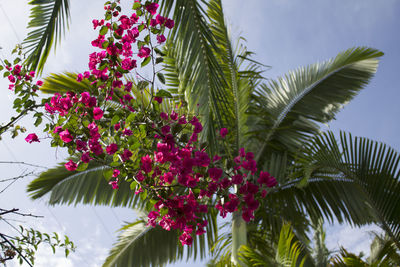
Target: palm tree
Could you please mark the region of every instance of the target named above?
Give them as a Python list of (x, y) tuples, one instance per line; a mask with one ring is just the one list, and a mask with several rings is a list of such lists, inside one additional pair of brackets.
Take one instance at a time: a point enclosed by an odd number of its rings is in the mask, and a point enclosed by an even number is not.
[[(371, 48), (353, 48), (341, 53), (335, 58), (320, 64), (314, 64), (290, 73), (279, 79), (265, 83), (261, 76), (262, 65), (250, 59), (251, 54), (240, 43), (234, 50), (224, 19), (221, 1), (165, 0), (162, 4), (164, 15), (172, 14), (178, 26), (171, 34), (165, 50), (165, 73), (168, 88), (175, 98), (185, 100), (192, 111), (198, 102), (205, 133), (200, 137), (214, 148), (216, 130), (225, 126), (234, 132), (229, 139), (230, 147), (224, 147), (225, 151), (237, 151), (242, 145), (258, 152), (257, 157), (259, 167), (272, 173), (279, 181), (279, 186), (269, 194), (258, 213), (254, 225), (269, 231), (272, 235), (278, 236), (284, 221), (291, 221), (298, 239), (305, 239), (310, 220), (315, 223), (322, 217), (358, 225), (378, 222), (393, 240), (399, 240), (398, 194), (399, 190), (398, 153), (383, 145), (364, 139), (357, 139), (343, 133), (339, 143), (331, 133), (320, 135), (320, 125), (333, 119), (336, 113), (366, 85), (376, 71), (378, 59), (383, 53)], [(131, 194), (128, 186), (123, 186), (117, 191), (113, 191), (101, 176), (106, 166), (92, 164), (85, 172), (71, 173), (60, 167), (47, 171), (30, 184), (28, 190), (34, 199), (50, 194), (50, 204), (75, 204), (80, 203), (145, 208), (145, 203)], [(104, 266), (134, 266), (161, 265), (183, 258), (183, 249), (176, 243), (176, 232), (162, 232), (157, 228), (148, 229), (141, 220), (124, 227), (121, 235)], [(232, 221), (232, 234), (223, 240), (232, 248), (233, 263), (239, 262), (238, 247), (251, 241), (254, 234), (239, 216), (235, 214)], [(75, 81), (75, 74), (67, 73), (49, 75), (42, 90), (47, 92), (64, 91), (68, 89), (83, 90), (86, 85)], [(207, 248), (214, 244), (217, 234), (215, 214), (209, 214), (211, 223), (206, 236), (196, 239), (194, 247), (188, 249), (189, 255), (204, 257)], [(164, 246), (153, 240), (166, 240)], [(156, 254), (142, 253), (157, 250)]]

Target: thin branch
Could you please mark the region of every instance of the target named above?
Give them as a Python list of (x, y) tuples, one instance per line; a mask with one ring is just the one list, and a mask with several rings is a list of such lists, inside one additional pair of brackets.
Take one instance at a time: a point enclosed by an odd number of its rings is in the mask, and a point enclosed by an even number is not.
[(0, 235), (14, 250), (15, 251), (20, 255), (29, 266), (33, 267), (33, 266), (24, 256), (9, 240), (2, 234), (0, 232)]
[(22, 174), (16, 177), (9, 178), (1, 180), (0, 179), (0, 183), (3, 182), (5, 182), (13, 180), (18, 180), (18, 179), (26, 177), (30, 175), (34, 174), (33, 170), (32, 172), (30, 172), (26, 174)]
[(28, 163), (15, 161), (0, 161), (0, 164), (22, 164), (27, 166), (36, 167), (47, 169), (47, 167), (42, 166)]
[(19, 211), (19, 209), (13, 208), (15, 209), (7, 210), (0, 208), (0, 211), (2, 211), (2, 213), (0, 213), (0, 216), (8, 213), (12, 213), (17, 214), (17, 215), (26, 217), (27, 216), (37, 218), (42, 218), (45, 216), (36, 215), (30, 214), (32, 213), (26, 214), (28, 213), (21, 213), (16, 211)]
[(33, 105), (33, 106), (26, 109), (21, 112), (18, 116), (14, 117), (11, 118), (9, 122), (5, 125), (0, 127), (0, 135), (7, 131), (8, 129), (9, 128), (20, 119), (24, 116), (28, 114), (29, 111), (32, 111), (39, 107), (40, 107), (44, 106), (42, 104), (40, 105)]

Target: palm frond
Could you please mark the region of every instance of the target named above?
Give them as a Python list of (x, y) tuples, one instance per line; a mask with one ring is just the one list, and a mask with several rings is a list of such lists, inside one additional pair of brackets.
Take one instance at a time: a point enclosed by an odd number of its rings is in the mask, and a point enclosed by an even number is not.
[(384, 54), (376, 49), (363, 47), (351, 48), (339, 54), (335, 58), (323, 63), (310, 65), (289, 73), (277, 80), (273, 80), (262, 86), (260, 90), (255, 93), (251, 112), (256, 116), (252, 129), (252, 135), (258, 139), (257, 145), (258, 149), (257, 161), (265, 162), (268, 158), (267, 153), (272, 150), (285, 150), (292, 153), (297, 151), (309, 137), (319, 132), (319, 123), (326, 123), (333, 119), (336, 113), (360, 91), (369, 81), (377, 70), (378, 58)]
[(144, 206), (146, 202), (141, 200), (134, 194), (130, 188), (129, 183), (125, 182), (120, 183), (120, 188), (117, 190), (112, 189), (104, 177), (103, 173), (109, 168), (98, 162), (91, 161), (86, 170), (80, 172), (76, 171), (71, 172), (65, 169), (64, 165), (60, 164), (56, 167), (48, 170), (42, 173), (29, 184), (27, 190), (32, 199), (37, 199), (49, 194), (49, 204), (53, 205), (60, 204), (76, 205), (80, 203), (85, 204), (120, 206), (134, 207), (139, 208)]
[[(170, 0), (166, 0), (162, 2), (162, 11), (166, 16), (173, 10), (173, 19), (175, 20), (176, 26), (170, 34), (168, 43), (166, 45), (167, 57), (166, 61), (173, 62), (175, 71), (178, 70), (179, 75), (173, 74), (166, 76), (168, 84), (177, 84), (176, 79), (177, 77), (185, 83), (185, 87), (178, 86), (177, 90), (184, 90), (183, 94), (191, 111), (198, 111), (202, 120), (204, 130), (201, 137), (202, 140), (210, 142), (210, 149), (215, 149), (215, 132), (224, 125), (224, 118), (228, 117), (232, 117), (232, 111), (229, 107), (229, 103), (226, 91), (226, 82), (223, 71), (216, 57), (215, 51), (219, 51), (215, 38), (209, 27), (207, 14), (203, 7), (208, 7), (207, 1), (183, 0), (174, 1)], [(172, 81), (168, 80), (171, 77), (175, 79)]]
[(64, 34), (65, 30), (68, 26), (70, 14), (69, 13), (69, 0), (33, 0), (28, 3), (33, 6), (31, 10), (30, 19), (27, 27), (33, 30), (28, 35), (23, 42), (23, 47), (27, 56), (26, 63), (32, 70), (36, 70), (40, 73), (42, 73), (46, 61), (53, 45), (60, 41), (62, 34)]
[[(192, 246), (182, 246), (179, 241), (179, 231), (175, 230), (167, 231), (158, 226), (156, 227), (148, 227), (143, 219), (139, 220), (132, 224), (128, 224), (121, 229), (122, 232), (111, 250), (109, 255), (102, 267), (123, 266), (136, 266), (140, 267), (155, 266), (165, 266), (166, 264), (182, 260), (186, 254), (186, 259), (206, 258), (207, 247), (212, 245), (215, 239), (216, 231), (215, 233), (216, 226), (215, 213), (206, 217), (210, 219), (206, 235), (194, 236)], [(207, 244), (206, 238), (209, 240)]]
[[(374, 222), (378, 223), (381, 227), (390, 237), (395, 243), (400, 250), (400, 180), (400, 170), (399, 166), (400, 160), (400, 154), (393, 149), (384, 144), (372, 141), (366, 138), (354, 137), (341, 131), (340, 137), (340, 141), (336, 140), (332, 132), (328, 132), (318, 136), (311, 142), (306, 145), (303, 157), (300, 161), (304, 169), (309, 168), (313, 169), (310, 177), (318, 177), (317, 173), (327, 169), (337, 171), (337, 179), (347, 183), (352, 190), (355, 196), (352, 201), (359, 202), (357, 205), (360, 210), (369, 215)], [(351, 203), (346, 203), (345, 209), (351, 208)], [(332, 187), (331, 189), (324, 192), (328, 194), (334, 191)]]

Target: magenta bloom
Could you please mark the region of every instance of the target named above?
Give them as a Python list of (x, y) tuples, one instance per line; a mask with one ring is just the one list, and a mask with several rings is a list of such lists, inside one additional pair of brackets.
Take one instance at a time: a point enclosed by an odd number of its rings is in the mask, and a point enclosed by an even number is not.
[(66, 143), (68, 143), (72, 141), (73, 139), (72, 135), (69, 133), (68, 129), (65, 130), (59, 133), (59, 135), (62, 141)]
[(72, 171), (76, 170), (77, 168), (77, 164), (71, 160), (64, 165), (67, 170)]
[(170, 29), (172, 29), (174, 26), (174, 20), (170, 19), (167, 19), (165, 23), (165, 26)]
[(40, 80), (36, 82), (37, 87), (38, 86), (42, 86), (43, 85), (43, 81), (40, 81)]
[(228, 129), (226, 128), (222, 128), (220, 131), (220, 135), (222, 138), (226, 138), (225, 137), (228, 133)]
[(87, 163), (88, 163), (93, 159), (88, 152), (84, 153), (83, 153), (81, 157), (82, 162)]
[(121, 154), (122, 161), (126, 161), (129, 160), (132, 155), (133, 155), (131, 151), (127, 149), (125, 149), (123, 153), (124, 154)]
[(100, 120), (103, 116), (104, 112), (100, 109), (102, 108), (96, 107), (93, 110), (93, 115), (95, 120)]
[(9, 75), (8, 78), (11, 83), (15, 83), (15, 81), (16, 81), (14, 76), (13, 75)]
[(148, 156), (150, 155), (146, 155), (146, 156), (141, 158), (142, 165), (141, 168), (145, 173), (147, 173), (151, 172), (152, 168), (152, 159)]
[(106, 148), (106, 150), (107, 154), (111, 155), (115, 153), (118, 149), (118, 148), (117, 144), (113, 143), (109, 145)]
[(147, 5), (146, 4), (146, 9), (151, 15), (155, 15), (158, 7), (159, 7), (159, 4), (155, 3), (151, 3)]
[(183, 245), (187, 245), (191, 246), (193, 241), (193, 239), (191, 235), (189, 233), (185, 232), (179, 237), (179, 239), (182, 244)]
[(116, 178), (120, 173), (121, 172), (117, 169), (115, 169), (114, 168), (112, 177)]
[(150, 53), (151, 50), (149, 48), (145, 47), (141, 47), (139, 50), (138, 56), (141, 58), (145, 58), (149, 57)]
[(114, 181), (110, 181), (109, 183), (112, 187), (112, 189), (118, 189), (119, 188), (118, 183), (118, 178)]
[(162, 103), (162, 98), (160, 97), (156, 97), (158, 96), (154, 97), (154, 100), (160, 104)]
[(162, 34), (161, 35), (157, 35), (156, 39), (157, 39), (158, 44), (161, 44), (165, 42), (166, 41), (166, 37)]
[(218, 181), (222, 176), (223, 172), (223, 170), (219, 168), (210, 168), (208, 171), (210, 178), (214, 180), (214, 181)]
[(28, 135), (25, 139), (25, 141), (29, 143), (36, 142), (40, 142), (36, 134), (34, 133), (30, 133), (32, 134), (28, 134)]

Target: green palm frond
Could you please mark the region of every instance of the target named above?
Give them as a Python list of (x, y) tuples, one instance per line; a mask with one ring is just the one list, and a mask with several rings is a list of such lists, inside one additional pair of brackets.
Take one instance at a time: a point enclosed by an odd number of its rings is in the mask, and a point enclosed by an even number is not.
[(319, 132), (319, 123), (326, 123), (333, 119), (336, 113), (360, 91), (369, 81), (377, 70), (378, 59), (384, 53), (371, 48), (360, 47), (350, 49), (338, 54), (335, 58), (323, 63), (310, 65), (289, 73), (275, 81), (270, 81), (268, 85), (263, 85), (260, 90), (255, 93), (251, 112), (256, 116), (252, 129), (252, 134), (259, 140), (256, 144), (258, 152), (257, 160), (263, 162), (268, 160), (268, 152), (272, 150), (286, 150), (291, 153), (296, 152), (309, 137)]
[[(177, 90), (184, 90), (183, 94), (191, 111), (199, 111), (202, 120), (203, 126), (202, 140), (210, 142), (211, 149), (215, 148), (215, 132), (224, 125), (224, 118), (228, 117), (232, 117), (232, 111), (229, 107), (229, 101), (226, 91), (226, 82), (223, 71), (217, 59), (215, 52), (219, 50), (214, 36), (209, 27), (207, 14), (203, 7), (208, 7), (207, 1), (185, 0), (166, 0), (162, 2), (162, 11), (166, 16), (173, 11), (173, 16), (176, 26), (171, 32), (169, 36), (169, 40), (165, 46), (167, 53), (166, 62), (172, 62), (174, 66), (173, 70), (178, 71), (178, 78), (185, 83), (185, 87), (178, 87)], [(166, 75), (168, 85), (177, 84), (176, 80), (177, 74)], [(176, 81), (168, 81), (172, 76)]]
[[(254, 247), (246, 246), (242, 246), (239, 253), (244, 264), (249, 267), (276, 266), (301, 267), (305, 265), (307, 257), (304, 253), (302, 243), (298, 240), (293, 232), (290, 223), (284, 223), (281, 229), (279, 239), (275, 248), (264, 236), (258, 240), (258, 246)], [(270, 255), (273, 250), (276, 255)]]
[(375, 234), (375, 237), (371, 244), (370, 249), (370, 255), (367, 260), (370, 265), (378, 263), (383, 265), (384, 264), (391, 266), (400, 266), (400, 250), (396, 248), (395, 244), (388, 235), (381, 235)]
[(56, 93), (65, 93), (69, 91), (79, 93), (84, 91), (88, 91), (90, 92), (95, 89), (86, 78), (80, 82), (77, 81), (77, 73), (69, 72), (65, 72), (63, 73), (52, 73), (48, 75), (48, 76), (44, 78), (44, 82), (40, 89), (43, 93), (53, 94)]
[[(298, 161), (302, 163), (303, 170), (312, 168), (311, 177), (316, 179), (320, 179), (319, 174), (325, 170), (334, 170), (337, 174), (336, 180), (342, 181), (343, 185), (347, 183), (353, 194), (352, 200), (361, 211), (371, 217), (384, 230), (400, 250), (400, 193), (400, 170), (399, 166), (400, 160), (400, 154), (393, 149), (384, 144), (372, 141), (366, 138), (354, 137), (341, 131), (340, 138), (340, 142), (336, 140), (332, 132), (328, 132), (318, 136), (311, 142), (307, 144), (304, 150), (303, 158)], [(348, 211), (353, 210), (351, 202), (343, 198), (337, 202), (347, 203), (344, 207)], [(327, 194), (334, 192), (333, 187), (325, 192)], [(324, 190), (319, 193), (324, 194)]]
[(28, 26), (32, 30), (23, 42), (23, 47), (27, 56), (26, 63), (32, 70), (36, 70), (40, 73), (43, 71), (45, 63), (49, 55), (51, 49), (53, 45), (60, 41), (62, 35), (64, 34), (65, 30), (68, 26), (70, 14), (69, 13), (69, 0), (33, 0), (28, 3), (33, 6), (31, 10), (30, 19)]
[(155, 266), (165, 266), (166, 264), (181, 260), (186, 256), (186, 259), (206, 258), (207, 247), (211, 246), (215, 240), (216, 232), (216, 215), (207, 215), (208, 223), (206, 235), (194, 236), (192, 246), (187, 246), (183, 247), (180, 243), (179, 238), (180, 233), (176, 230), (167, 231), (158, 226), (156, 227), (148, 227), (143, 219), (139, 220), (134, 223), (124, 226), (121, 230), (122, 232), (111, 250), (109, 255), (102, 267), (123, 266), (136, 266), (140, 267)]
[(86, 204), (120, 206), (134, 207), (139, 208), (145, 205), (145, 201), (139, 201), (139, 197), (134, 194), (130, 188), (129, 183), (125, 182), (120, 183), (120, 189), (114, 190), (108, 183), (102, 174), (110, 167), (105, 167), (104, 164), (93, 161), (92, 160), (86, 170), (80, 172), (76, 171), (71, 172), (65, 169), (64, 165), (60, 164), (56, 167), (48, 170), (42, 173), (29, 184), (27, 189), (32, 199), (37, 199), (49, 194), (49, 204), (53, 205), (58, 204), (62, 204), (75, 205), (79, 203)]
[(331, 262), (331, 266), (338, 267), (367, 267), (369, 266), (366, 262), (361, 259), (361, 257), (347, 251), (345, 248), (341, 247), (340, 250), (340, 255), (337, 255)]

